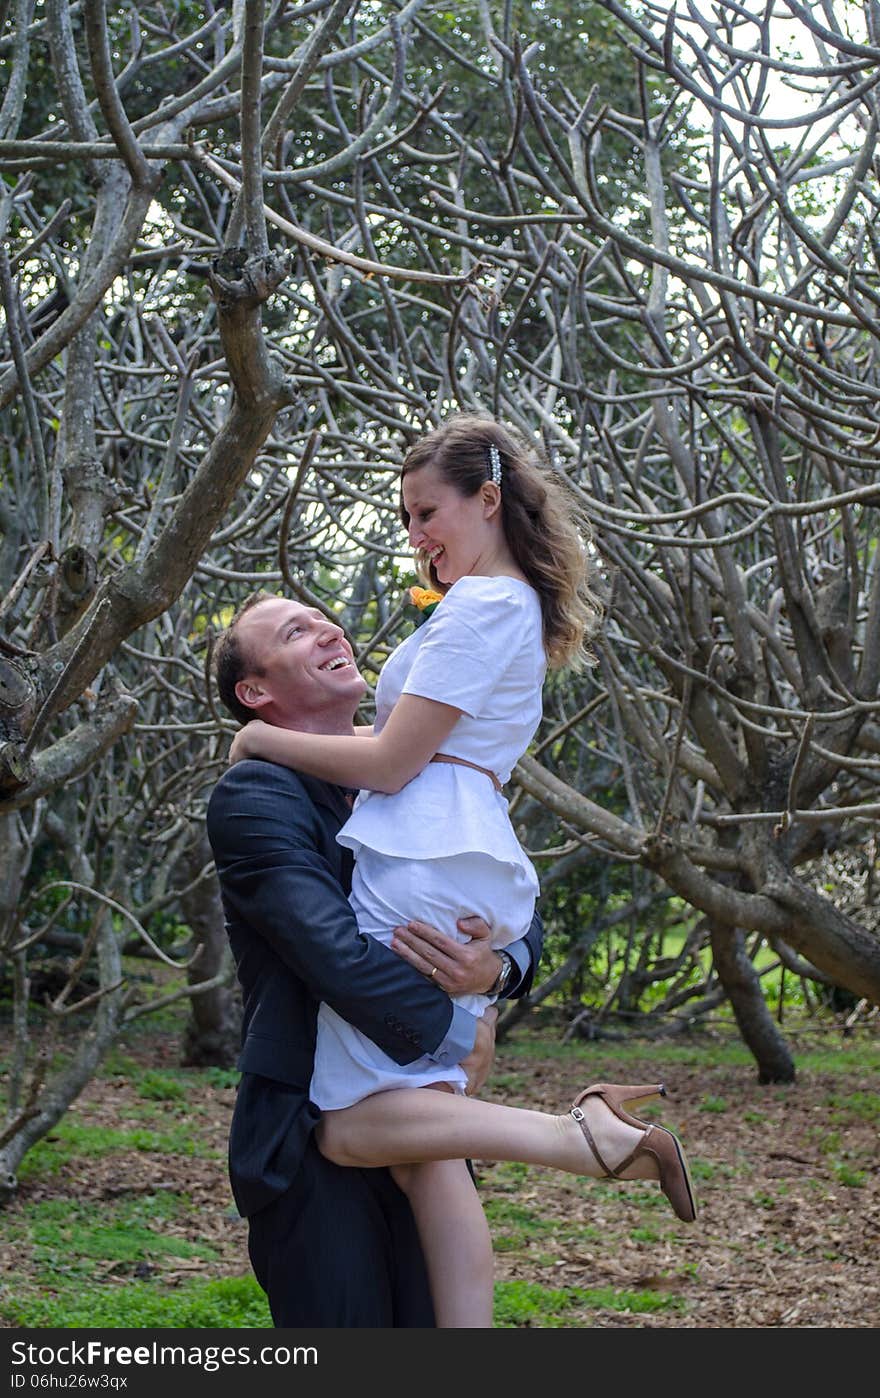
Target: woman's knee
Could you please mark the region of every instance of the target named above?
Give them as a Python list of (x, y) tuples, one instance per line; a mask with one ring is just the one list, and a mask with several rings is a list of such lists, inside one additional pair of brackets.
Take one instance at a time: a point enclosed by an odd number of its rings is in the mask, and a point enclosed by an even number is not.
[(316, 1143), (322, 1155), (334, 1164), (344, 1167), (351, 1167), (363, 1164), (354, 1151), (354, 1142), (345, 1122), (344, 1113), (331, 1111), (323, 1114), (315, 1130)]

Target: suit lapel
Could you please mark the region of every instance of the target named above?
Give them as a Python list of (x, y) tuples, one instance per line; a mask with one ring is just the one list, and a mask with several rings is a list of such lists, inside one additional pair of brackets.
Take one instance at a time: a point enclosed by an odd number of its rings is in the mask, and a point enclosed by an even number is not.
[(352, 811), (342, 787), (300, 774), (301, 779), (316, 807), (322, 811), (332, 858), (336, 865), (340, 882), (347, 896), (350, 891), (354, 860), (351, 850), (336, 843), (336, 835)]

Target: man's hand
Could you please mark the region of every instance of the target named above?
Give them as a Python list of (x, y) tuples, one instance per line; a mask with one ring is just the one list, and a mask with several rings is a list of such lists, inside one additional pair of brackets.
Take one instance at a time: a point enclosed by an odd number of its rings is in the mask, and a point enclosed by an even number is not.
[(501, 958), (490, 946), (491, 929), (480, 917), (472, 916), (458, 920), (457, 925), (460, 931), (472, 939), (463, 944), (426, 923), (415, 920), (394, 929), (391, 946), (399, 955), (450, 995), (488, 993), (498, 977), (501, 967)]
[(465, 1070), (467, 1077), (466, 1095), (476, 1095), (484, 1084), (493, 1065), (495, 1045), (495, 1025), (498, 1013), (493, 1004), (487, 1008), (483, 1016), (477, 1020), (476, 1035), (474, 1046), (470, 1054), (462, 1060), (460, 1066)]

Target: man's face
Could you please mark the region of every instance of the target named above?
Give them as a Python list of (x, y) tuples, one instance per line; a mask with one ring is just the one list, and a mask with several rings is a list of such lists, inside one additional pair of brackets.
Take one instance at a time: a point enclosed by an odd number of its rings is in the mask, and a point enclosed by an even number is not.
[(349, 725), (367, 686), (354, 663), (352, 652), (341, 628), (315, 609), (285, 598), (274, 598), (258, 603), (240, 619), (237, 627), (240, 644), (256, 668), (235, 686), (239, 700), (253, 711), (254, 717), (282, 726), (320, 731), (336, 722)]

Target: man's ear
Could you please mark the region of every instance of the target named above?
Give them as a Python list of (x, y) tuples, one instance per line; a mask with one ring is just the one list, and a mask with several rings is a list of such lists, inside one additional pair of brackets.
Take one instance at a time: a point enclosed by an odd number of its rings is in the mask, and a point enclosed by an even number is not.
[(243, 706), (254, 711), (254, 716), (258, 717), (258, 710), (271, 701), (271, 695), (262, 688), (257, 680), (252, 678), (238, 681), (233, 689), (236, 697)]

